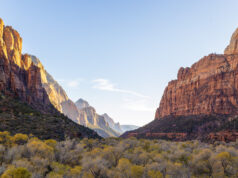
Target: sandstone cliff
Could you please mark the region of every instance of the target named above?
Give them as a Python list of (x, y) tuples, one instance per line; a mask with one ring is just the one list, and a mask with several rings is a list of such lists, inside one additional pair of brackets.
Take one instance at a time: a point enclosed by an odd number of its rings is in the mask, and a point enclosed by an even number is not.
[(13, 29), (13, 28), (8, 26), (4, 26), (3, 22), (0, 18), (0, 91), (6, 94), (12, 94), (18, 97), (34, 106), (43, 111), (46, 111), (49, 106), (51, 106), (51, 103), (47, 94), (43, 86), (42, 87), (42, 82), (41, 69), (33, 64), (30, 55), (22, 55), (22, 40), (18, 32)]
[[(212, 54), (204, 57), (190, 67), (180, 68), (177, 75), (177, 79), (170, 81), (164, 91), (159, 107), (156, 112), (154, 121), (145, 126), (134, 131), (129, 132), (123, 135), (124, 137), (129, 136), (133, 136), (151, 138), (163, 138), (176, 140), (199, 139), (214, 139), (226, 141), (233, 141), (237, 138), (238, 126), (235, 125), (238, 123), (238, 48), (238, 28), (232, 36), (229, 44), (222, 55)], [(226, 133), (223, 137), (220, 135)]]
[(212, 54), (203, 58), (189, 68), (180, 68), (178, 72), (177, 79), (170, 82), (169, 83), (165, 90), (159, 107), (154, 118), (159, 119), (169, 115), (178, 116), (206, 114), (206, 115), (213, 114), (221, 114), (234, 115), (238, 114), (238, 52), (237, 44), (238, 38), (238, 28), (232, 36), (231, 41), (229, 45), (226, 49), (224, 55), (220, 55)]
[[(17, 31), (9, 26), (5, 26), (1, 18), (0, 21), (0, 92), (4, 97), (10, 97), (9, 101), (17, 99), (21, 102), (26, 102), (32, 106), (28, 108), (34, 107), (34, 111), (39, 111), (43, 114), (51, 114), (47, 115), (50, 120), (44, 119), (38, 122), (46, 125), (51, 123), (53, 119), (59, 118), (57, 122), (60, 126), (62, 133), (57, 135), (61, 139), (70, 134), (63, 135), (65, 132), (61, 129), (68, 129), (67, 126), (72, 126), (72, 130), (76, 133), (75, 137), (80, 136), (84, 137), (91, 134), (97, 137), (96, 133), (77, 124), (67, 120), (67, 118), (62, 116), (59, 112), (64, 112), (65, 108), (70, 108), (72, 112), (66, 114), (73, 120), (78, 123), (80, 121), (79, 116), (80, 116), (76, 107), (73, 102), (69, 99), (64, 91), (60, 86), (44, 68), (40, 61), (36, 57), (26, 54), (22, 54), (22, 39)], [(18, 114), (14, 105), (10, 105), (7, 109), (4, 105), (1, 109), (4, 108), (3, 114), (8, 110), (12, 113), (12, 117), (8, 119), (0, 117), (0, 119), (8, 124), (2, 125), (1, 129), (7, 129), (9, 125), (14, 125), (13, 121), (17, 117), (13, 114)], [(32, 119), (27, 125), (29, 127), (29, 123), (33, 125), (39, 125), (37, 120)], [(48, 130), (40, 130), (38, 134), (43, 133), (45, 134), (51, 132)], [(31, 131), (31, 127), (25, 128), (29, 134)], [(18, 123), (24, 121), (19, 118)], [(25, 112), (24, 108), (21, 113)], [(23, 125), (27, 123), (22, 123)]]

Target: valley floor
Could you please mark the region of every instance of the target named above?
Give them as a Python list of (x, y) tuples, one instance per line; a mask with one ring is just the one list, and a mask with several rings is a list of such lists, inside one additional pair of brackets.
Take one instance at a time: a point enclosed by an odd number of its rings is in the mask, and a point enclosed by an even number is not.
[(79, 140), (75, 139), (58, 142), (54, 140), (41, 140), (35, 137), (22, 134), (17, 134), (12, 136), (7, 132), (0, 132), (0, 174), (2, 178), (15, 177), (27, 178), (28, 177), (38, 177), (58, 178), (63, 177), (88, 178), (92, 177), (111, 178), (143, 178), (184, 177), (238, 177), (238, 142), (233, 142), (227, 143), (221, 142), (217, 142), (210, 144), (197, 141), (177, 142), (158, 140), (153, 140), (137, 139), (133, 138), (127, 139), (110, 138), (106, 139), (83, 139)]

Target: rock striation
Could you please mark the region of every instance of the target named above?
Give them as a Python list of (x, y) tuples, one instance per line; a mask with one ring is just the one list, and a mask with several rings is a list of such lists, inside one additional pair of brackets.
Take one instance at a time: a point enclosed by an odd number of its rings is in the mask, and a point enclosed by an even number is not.
[[(154, 121), (134, 131), (129, 132), (123, 135), (124, 137), (129, 136), (133, 136), (151, 138), (165, 138), (175, 140), (197, 139), (206, 140), (213, 139), (225, 141), (233, 141), (238, 137), (236, 133), (238, 129), (235, 124), (238, 123), (238, 95), (238, 28), (232, 36), (229, 44), (222, 55), (212, 54), (204, 57), (190, 67), (180, 68), (177, 75), (177, 79), (170, 81), (164, 91), (159, 107), (156, 112)], [(210, 138), (206, 138), (208, 134)], [(222, 136), (225, 132), (226, 134)]]
[(190, 67), (185, 68), (181, 67), (178, 72), (176, 80), (169, 82), (165, 90), (159, 107), (156, 112), (155, 117), (156, 119), (160, 119), (166, 116), (172, 115), (177, 116), (195, 115), (204, 114), (208, 115), (211, 114), (228, 114), (234, 115), (238, 114), (238, 49), (237, 45), (238, 39), (238, 28), (232, 36), (230, 43), (226, 49), (224, 55), (211, 54), (203, 58), (194, 64)]
[(77, 107), (79, 114), (80, 112), (80, 117), (82, 125), (83, 125), (90, 128), (94, 130), (101, 136), (105, 138), (108, 137), (117, 137), (121, 134), (108, 122), (108, 118), (110, 118), (113, 123), (114, 121), (107, 115), (98, 115), (94, 107), (90, 106), (88, 102), (82, 99), (79, 99), (75, 104)]
[[(94, 132), (88, 129), (83, 129), (83, 127), (75, 126), (76, 123), (72, 124), (72, 121), (67, 122), (67, 118), (62, 119), (61, 115), (59, 112), (63, 113), (66, 109), (72, 111), (69, 113), (64, 112), (70, 118), (78, 124), (80, 120), (78, 111), (76, 107), (72, 101), (68, 98), (65, 92), (62, 88), (44, 68), (40, 61), (34, 56), (27, 54), (22, 54), (22, 39), (19, 34), (16, 30), (9, 26), (5, 26), (1, 18), (0, 20), (0, 92), (4, 97), (17, 98), (22, 102), (28, 103), (32, 107), (38, 111), (45, 114), (54, 114), (54, 117), (59, 117), (59, 123), (64, 124), (64, 128), (71, 125), (78, 131), (83, 130), (90, 132), (95, 136)], [(80, 135), (88, 135), (81, 132)], [(51, 122), (46, 121), (44, 124)], [(7, 128), (5, 127), (0, 129)]]
[(26, 54), (22, 56), (22, 39), (17, 31), (15, 31), (12, 27), (8, 26), (4, 26), (3, 22), (0, 18), (0, 91), (6, 94), (13, 94), (18, 97), (41, 110), (46, 111), (49, 106), (52, 105), (47, 94), (47, 93), (42, 85), (41, 69), (35, 65), (33, 63), (30, 56)]
[(123, 134), (123, 129), (122, 131), (121, 126), (119, 122), (115, 123), (113, 119), (106, 113), (105, 113), (101, 116), (103, 116), (105, 120), (109, 125), (112, 129), (121, 134), (122, 132)]
[[(44, 68), (42, 64), (39, 59), (34, 56), (26, 54), (22, 54), (22, 39), (17, 31), (11, 27), (5, 26), (2, 20), (0, 20), (0, 81), (0, 91), (7, 91), (11, 90), (17, 96), (31, 104), (35, 105), (39, 107), (38, 103), (42, 103), (42, 107), (46, 108), (50, 105), (52, 105), (59, 111), (65, 114), (75, 122), (80, 122), (79, 114), (76, 107), (73, 102), (69, 99), (67, 95), (63, 89)], [(70, 112), (63, 112), (67, 110), (70, 110)]]

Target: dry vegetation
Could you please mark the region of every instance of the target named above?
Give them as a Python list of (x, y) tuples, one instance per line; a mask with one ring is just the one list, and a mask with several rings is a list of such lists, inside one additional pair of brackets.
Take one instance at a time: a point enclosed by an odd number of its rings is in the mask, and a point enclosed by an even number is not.
[(7, 178), (11, 177), (18, 178), (24, 178), (33, 177), (38, 178), (42, 177), (55, 178), (65, 177), (86, 178), (96, 177), (107, 178), (138, 178), (142, 177), (146, 178), (181, 177), (236, 177), (238, 176), (238, 142), (228, 143), (221, 143), (209, 144), (196, 141), (182, 142), (174, 142), (159, 140), (147, 140), (131, 138), (132, 139), (115, 139), (111, 138), (98, 140), (96, 139), (68, 140), (60, 142), (53, 140), (40, 140), (32, 136), (28, 136), (23, 134), (17, 134), (11, 137), (8, 132), (0, 132), (0, 160), (1, 164), (0, 171), (1, 178)]

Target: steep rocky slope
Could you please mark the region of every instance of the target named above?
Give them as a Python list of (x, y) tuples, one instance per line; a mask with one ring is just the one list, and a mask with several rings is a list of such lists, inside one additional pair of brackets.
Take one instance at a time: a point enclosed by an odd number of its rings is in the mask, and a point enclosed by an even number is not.
[(88, 102), (82, 99), (80, 99), (75, 103), (76, 107), (77, 105), (78, 111), (81, 115), (81, 117), (84, 123), (84, 125), (94, 130), (101, 136), (105, 138), (106, 137), (116, 137), (120, 135), (120, 133), (113, 129), (106, 120), (104, 116), (102, 115), (97, 114), (95, 108), (94, 108), (88, 104)]
[(18, 98), (1, 94), (0, 95), (0, 131), (8, 131), (13, 135), (17, 133), (31, 134), (42, 139), (54, 139), (59, 141), (64, 140), (68, 138), (100, 138), (97, 133), (88, 128), (79, 125), (58, 112), (54, 113), (55, 114), (49, 113), (43, 113), (30, 106), (30, 105), (22, 101)]
[[(170, 133), (185, 134), (184, 139), (189, 139), (190, 137), (188, 133), (192, 133), (197, 134), (192, 138), (198, 138), (199, 133), (201, 138), (206, 134), (216, 134), (213, 132), (233, 132), (235, 138), (238, 138), (238, 129), (232, 126), (227, 128), (217, 127), (221, 129), (209, 129), (205, 132), (198, 133), (200, 127), (206, 127), (208, 119), (206, 118), (224, 118), (221, 120), (217, 119), (219, 125), (228, 124), (225, 122), (232, 122), (237, 119), (236, 115), (238, 114), (238, 48), (238, 28), (232, 36), (231, 40), (223, 55), (211, 54), (201, 59), (190, 67), (184, 68), (180, 68), (177, 75), (177, 79), (169, 82), (165, 90), (159, 106), (156, 112), (154, 121), (146, 126), (130, 133), (136, 135), (148, 135), (153, 134), (158, 136), (155, 137), (160, 137), (159, 134), (164, 134), (170, 132)], [(197, 123), (196, 128), (189, 128), (193, 130), (184, 130), (180, 133), (172, 127), (177, 127), (177, 121), (185, 124), (180, 127), (187, 128), (183, 119), (189, 118), (196, 123), (198, 115), (200, 119), (203, 118), (202, 122)], [(175, 118), (176, 123), (172, 122), (168, 122), (168, 118)], [(165, 130), (161, 126), (165, 127), (165, 126), (171, 129)], [(182, 120), (178, 118), (183, 118)]]
[[(58, 115), (60, 110), (62, 113), (67, 106), (68, 109), (73, 102), (70, 101), (64, 91), (59, 85), (45, 70), (43, 66), (37, 58), (33, 56), (26, 54), (22, 55), (22, 39), (19, 34), (16, 30), (9, 26), (5, 26), (1, 18), (0, 21), (0, 91), (3, 95), (11, 97), (17, 97), (20, 101), (25, 102), (31, 105), (34, 109), (39, 111), (45, 114), (49, 114), (49, 113)], [(71, 117), (71, 115), (75, 116), (79, 114), (75, 105), (74, 112), (69, 113), (72, 114), (68, 116), (76, 122), (80, 120), (78, 117)], [(79, 130), (84, 127), (79, 126), (78, 128)], [(90, 132), (94, 133), (93, 131)]]
[(103, 116), (105, 120), (108, 124), (110, 128), (111, 128), (117, 132), (121, 134), (123, 133), (123, 130), (122, 130), (119, 122), (115, 123), (113, 119), (106, 113), (105, 113), (101, 116)]

